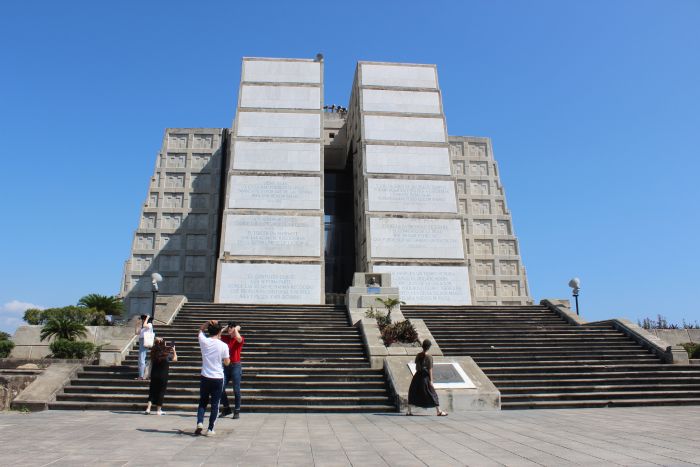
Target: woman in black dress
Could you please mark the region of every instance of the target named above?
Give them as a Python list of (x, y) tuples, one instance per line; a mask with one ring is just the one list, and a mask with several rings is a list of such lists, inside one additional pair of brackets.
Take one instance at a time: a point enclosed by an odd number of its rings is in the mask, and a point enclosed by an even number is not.
[(426, 408), (436, 407), (436, 416), (448, 416), (446, 412), (440, 410), (438, 396), (433, 385), (433, 377), (432, 373), (433, 367), (433, 357), (427, 353), (432, 344), (429, 339), (425, 339), (422, 343), (423, 351), (417, 355), (415, 360), (416, 372), (413, 377), (409, 388), (408, 399), (408, 406), (406, 415), (412, 416), (411, 405)]
[(169, 372), (169, 363), (177, 361), (177, 355), (174, 346), (167, 346), (165, 342), (162, 338), (156, 338), (151, 353), (151, 373), (148, 402), (145, 412), (146, 415), (150, 414), (152, 404), (156, 406), (157, 411), (157, 415), (163, 415), (162, 407), (164, 395), (167, 387)]

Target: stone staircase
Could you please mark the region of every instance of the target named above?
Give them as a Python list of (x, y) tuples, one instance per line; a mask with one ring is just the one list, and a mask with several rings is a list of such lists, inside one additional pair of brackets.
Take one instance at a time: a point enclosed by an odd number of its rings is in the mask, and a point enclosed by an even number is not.
[(700, 404), (700, 366), (663, 364), (657, 356), (646, 350), (633, 340), (611, 326), (595, 325), (578, 326), (570, 324), (554, 312), (542, 306), (487, 306), (440, 307), (401, 306), (405, 318), (423, 319), (446, 356), (471, 356), (502, 393), (502, 409), (670, 405), (689, 405)]
[[(358, 330), (350, 325), (344, 307), (320, 305), (316, 306), (242, 305), (202, 303), (187, 303), (170, 326), (155, 326), (156, 334), (177, 346), (178, 362), (172, 364), (164, 409), (172, 411), (196, 411), (199, 391), (199, 376), (201, 360), (197, 338), (198, 328), (206, 319), (218, 319), (224, 323), (230, 320), (239, 321), (246, 341), (242, 354), (243, 373), (242, 384), (242, 412), (387, 412), (397, 410), (388, 391), (383, 371), (371, 369)], [(86, 366), (48, 408), (54, 409), (144, 410), (149, 383), (133, 379), (137, 376), (137, 349), (133, 349), (120, 367)], [(228, 393), (232, 398), (232, 386), (228, 385)]]

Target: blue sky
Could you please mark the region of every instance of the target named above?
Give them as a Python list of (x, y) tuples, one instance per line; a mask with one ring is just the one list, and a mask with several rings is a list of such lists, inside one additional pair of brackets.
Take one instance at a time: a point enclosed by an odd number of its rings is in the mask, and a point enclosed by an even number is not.
[(534, 298), (569, 296), (568, 279), (576, 275), (582, 279), (581, 305), (585, 319), (664, 315), (674, 321), (700, 319), (695, 276), (700, 261), (698, 172), (700, 165), (700, 2), (693, 0), (655, 1), (481, 1), (456, 2), (364, 1), (342, 2), (154, 2), (8, 2), (0, 13), (0, 154), (2, 165), (0, 192), (4, 218), (0, 232), (0, 329), (13, 330), (26, 305), (55, 306), (71, 304), (87, 293), (115, 294), (165, 127), (228, 127), (233, 119), (242, 56), (307, 57), (325, 53), (325, 102), (347, 104), (356, 60), (400, 61), (437, 64), (450, 135), (491, 136)]

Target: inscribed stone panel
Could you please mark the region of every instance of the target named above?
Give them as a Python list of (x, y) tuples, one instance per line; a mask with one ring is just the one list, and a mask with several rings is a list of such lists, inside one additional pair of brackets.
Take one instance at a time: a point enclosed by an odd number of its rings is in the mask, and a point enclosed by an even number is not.
[(209, 192), (211, 185), (211, 176), (208, 174), (192, 174), (190, 177), (190, 185), (192, 190), (198, 192)]
[(149, 250), (154, 248), (154, 244), (155, 236), (147, 234), (137, 234), (135, 240), (135, 250)]
[(185, 257), (185, 272), (207, 272), (207, 257), (203, 255), (189, 255)]
[(209, 225), (209, 215), (201, 213), (192, 213), (187, 216), (187, 227), (193, 229), (208, 229)]
[(268, 108), (291, 109), (319, 109), (321, 106), (320, 87), (282, 86), (273, 86), (243, 85), (241, 89), (241, 99), (240, 104), (242, 108)]
[(411, 305), (466, 305), (471, 304), (471, 299), (469, 287), (469, 279), (467, 267), (459, 266), (389, 266), (380, 265), (372, 267), (374, 273), (391, 273), (392, 285), (399, 288), (399, 292), (402, 300)]
[(167, 173), (166, 172), (165, 185), (166, 188), (184, 188), (184, 181), (185, 173), (169, 173), (171, 172)]
[(364, 115), (364, 122), (365, 138), (372, 140), (405, 141), (434, 142), (444, 143), (446, 139), (444, 124), (442, 117), (403, 117), (376, 115)]
[(321, 190), (320, 177), (292, 177), (270, 176), (255, 176), (235, 175), (230, 178), (231, 188), (229, 198), (229, 208), (290, 209), (298, 209), (302, 210), (309, 209), (316, 210), (321, 209)]
[(190, 209), (205, 209), (209, 207), (209, 198), (210, 198), (208, 194), (191, 194), (189, 199)]
[(412, 219), (390, 218), (370, 218), (371, 254), (373, 258), (441, 258), (460, 259), (464, 258), (461, 222), (456, 219)]
[(163, 213), (161, 219), (161, 228), (166, 229), (174, 229), (179, 228), (182, 222), (182, 214), (178, 213)]
[(237, 127), (238, 136), (265, 137), (317, 138), (320, 138), (321, 132), (320, 123), (321, 116), (317, 113), (281, 113), (259, 112), (242, 112), (238, 112)]
[(429, 92), (380, 90), (376, 89), (362, 89), (362, 105), (364, 111), (376, 111), (393, 112), (414, 113), (437, 114), (441, 113), (439, 94), (437, 91)]
[(200, 169), (204, 167), (208, 164), (211, 159), (211, 154), (199, 153), (193, 153), (192, 156), (192, 169)]
[(321, 171), (321, 145), (316, 143), (291, 143), (235, 141), (234, 146), (234, 153), (233, 168), (237, 170), (272, 170)]
[(163, 255), (165, 254), (159, 256), (159, 271), (164, 272), (176, 272), (180, 270), (180, 256), (176, 255)]
[(372, 179), (368, 179), (369, 211), (422, 212), (444, 212), (453, 213), (457, 212), (455, 185), (453, 181), (430, 180)]
[(223, 263), (221, 267), (220, 286), (217, 299), (221, 303), (287, 304), (321, 304), (321, 265), (299, 265), (267, 263), (263, 264), (231, 263)]
[(208, 149), (212, 148), (213, 144), (213, 135), (209, 134), (195, 134), (193, 137), (193, 148), (200, 149)]
[(181, 238), (179, 234), (161, 234), (160, 239), (161, 249), (168, 250), (176, 250), (180, 249), (181, 245)]
[(184, 194), (180, 193), (164, 193), (163, 202), (163, 208), (179, 208), (183, 207)]
[(243, 60), (243, 72), (242, 81), (253, 82), (278, 82), (301, 83), (321, 83), (321, 70), (319, 62), (290, 61), (272, 60)]
[(321, 219), (316, 216), (280, 216), (258, 215), (229, 215), (226, 222), (226, 236), (224, 246), (225, 251), (234, 255), (257, 256), (321, 256), (320, 242), (321, 232)]
[(155, 228), (156, 220), (156, 214), (153, 214), (149, 213), (147, 214), (143, 214), (142, 217), (140, 227), (143, 228), (151, 229)]
[(365, 154), (367, 165), (367, 173), (393, 173), (439, 175), (451, 175), (448, 149), (444, 147), (390, 146), (386, 145), (366, 145)]
[(168, 148), (179, 149), (183, 149), (187, 148), (187, 144), (188, 136), (187, 134), (178, 134), (170, 133), (168, 139)]
[(479, 297), (496, 296), (496, 288), (495, 281), (484, 281), (476, 280), (476, 295)]
[(187, 234), (186, 248), (189, 250), (203, 250), (207, 249), (207, 234)]
[(426, 88), (437, 89), (437, 79), (435, 67), (425, 66), (390, 65), (365, 63), (361, 65), (361, 85), (367, 85), (384, 86), (407, 87)]

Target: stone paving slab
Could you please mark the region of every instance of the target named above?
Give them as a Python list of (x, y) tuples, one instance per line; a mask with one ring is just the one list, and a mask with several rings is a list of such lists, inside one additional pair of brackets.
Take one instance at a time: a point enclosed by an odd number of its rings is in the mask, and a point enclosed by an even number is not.
[(0, 464), (28, 466), (138, 466), (142, 465), (195, 466), (239, 465), (244, 466), (462, 466), (481, 466), (660, 465), (679, 466), (700, 465), (700, 407), (647, 407), (633, 408), (476, 412), (440, 418), (430, 415), (407, 417), (400, 414), (244, 414), (240, 420), (225, 419), (218, 422), (215, 437), (194, 436), (195, 414), (174, 413), (159, 417), (126, 412), (86, 411), (53, 411), (25, 414), (14, 412), (0, 412)]

